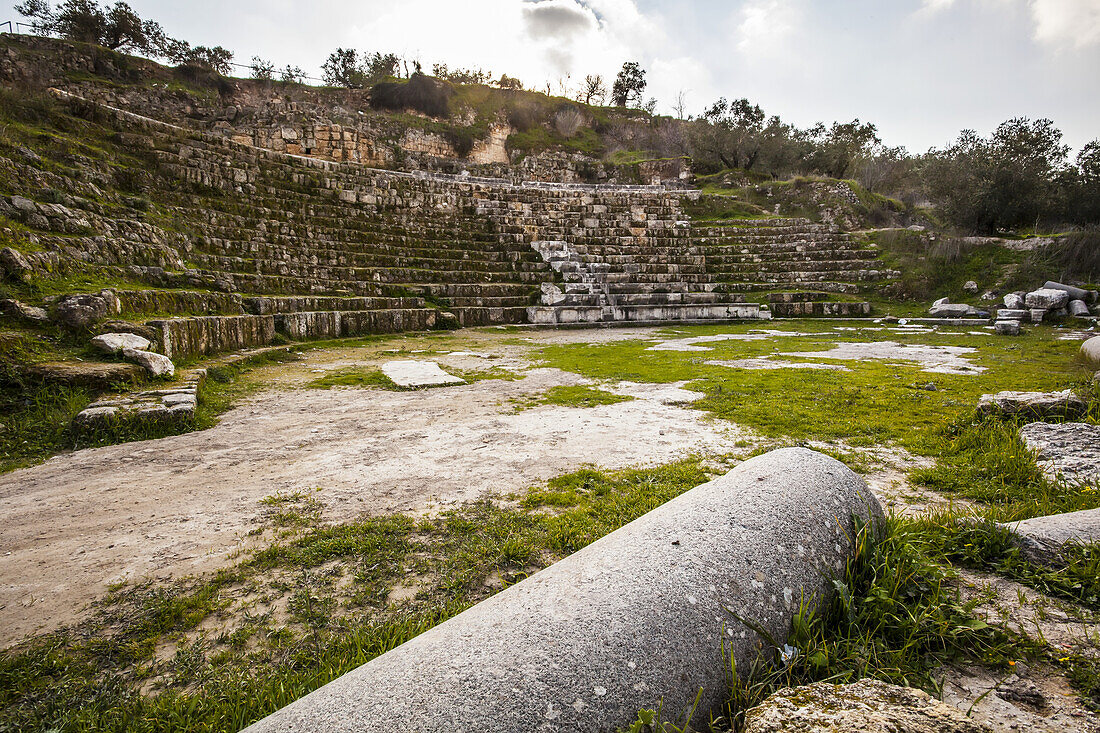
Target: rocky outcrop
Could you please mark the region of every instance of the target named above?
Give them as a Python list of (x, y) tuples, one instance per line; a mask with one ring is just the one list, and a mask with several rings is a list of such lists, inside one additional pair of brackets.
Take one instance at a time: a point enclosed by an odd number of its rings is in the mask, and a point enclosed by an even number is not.
[(763, 702), (746, 713), (744, 733), (991, 733), (989, 728), (969, 718), (961, 711), (935, 699), (922, 690), (894, 685), (871, 679), (864, 679), (852, 684), (843, 685), (824, 682), (796, 688), (784, 688), (774, 693)]
[(1068, 389), (1051, 393), (1004, 391), (992, 395), (986, 394), (981, 396), (978, 405), (978, 414), (983, 415), (997, 415), (1007, 417), (1015, 417), (1019, 416), (1034, 418), (1057, 417), (1072, 417), (1082, 414), (1087, 408), (1086, 402)]

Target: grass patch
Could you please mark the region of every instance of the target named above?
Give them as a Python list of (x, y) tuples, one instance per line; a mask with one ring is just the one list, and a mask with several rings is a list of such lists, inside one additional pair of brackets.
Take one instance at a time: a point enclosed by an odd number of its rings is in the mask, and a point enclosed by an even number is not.
[[(649, 351), (652, 341), (621, 341), (597, 344), (564, 344), (545, 347), (539, 352), (543, 366), (555, 367), (598, 381), (629, 381), (655, 383), (688, 382), (687, 388), (705, 395), (691, 406), (753, 429), (767, 437), (785, 441), (842, 441), (854, 447), (893, 443), (921, 455), (937, 455), (945, 445), (940, 431), (945, 423), (970, 417), (981, 394), (1009, 389), (1051, 390), (1079, 384), (1087, 372), (1076, 360), (1077, 343), (1058, 340), (1056, 330), (1035, 327), (1019, 339), (1007, 340), (950, 331), (928, 334), (826, 331), (817, 322), (795, 321), (785, 327), (810, 336), (773, 336), (705, 343), (708, 352)], [(912, 362), (838, 361), (851, 371), (782, 369), (776, 370), (737, 369), (706, 363), (747, 358), (765, 358), (788, 352), (823, 352), (838, 343), (885, 339), (905, 344), (977, 348), (963, 357), (975, 368), (972, 374), (929, 373)], [(688, 327), (666, 333), (668, 338), (730, 334), (751, 336), (752, 325), (731, 327)]]
[[(422, 387), (405, 387), (397, 385), (379, 369), (356, 367), (351, 367), (330, 372), (309, 382), (305, 387), (316, 389), (330, 389), (334, 387), (369, 388), (377, 388), (393, 391), (414, 391), (454, 385), (437, 385)], [(523, 375), (503, 370), (460, 370), (450, 369), (445, 371), (464, 380), (468, 384), (490, 379), (511, 380), (523, 379)]]
[(552, 405), (583, 408), (590, 408), (605, 405), (609, 405), (634, 400), (631, 396), (617, 394), (586, 385), (554, 386), (545, 392), (536, 396), (519, 400), (512, 400), (516, 411), (528, 409), (543, 405)]
[[(286, 492), (263, 499), (264, 524), (257, 528), (271, 540), (226, 571), (173, 584), (120, 587), (98, 604), (95, 615), (80, 627), (46, 635), (0, 653), (0, 730), (121, 731), (186, 730), (235, 731), (544, 566), (578, 549), (709, 478), (696, 461), (687, 461), (651, 469), (604, 472), (586, 470), (564, 476), (509, 503), (482, 500), (425, 520), (395, 514), (324, 526), (313, 506), (324, 494), (314, 489)], [(390, 592), (421, 577), (421, 588), (410, 600), (390, 602)], [(278, 517), (296, 508), (303, 524), (287, 527)]]

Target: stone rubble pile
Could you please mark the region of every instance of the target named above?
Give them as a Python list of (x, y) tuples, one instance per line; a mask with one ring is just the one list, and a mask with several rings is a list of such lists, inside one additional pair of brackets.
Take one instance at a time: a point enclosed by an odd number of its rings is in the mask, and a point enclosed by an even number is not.
[(78, 429), (89, 430), (118, 426), (131, 421), (146, 421), (158, 423), (181, 423), (194, 418), (198, 404), (199, 394), (206, 376), (206, 369), (195, 369), (187, 372), (179, 383), (164, 388), (105, 398), (92, 403), (76, 416), (74, 424)]
[(1056, 282), (1048, 281), (1043, 287), (1029, 292), (1015, 292), (1007, 294), (1003, 297), (1004, 307), (997, 310), (996, 319), (998, 323), (1015, 323), (1015, 330), (1022, 322), (1040, 323), (1049, 318), (1064, 318), (1070, 316), (1081, 318), (1093, 318), (1093, 313), (1088, 304), (1097, 302), (1097, 291), (1090, 291)]

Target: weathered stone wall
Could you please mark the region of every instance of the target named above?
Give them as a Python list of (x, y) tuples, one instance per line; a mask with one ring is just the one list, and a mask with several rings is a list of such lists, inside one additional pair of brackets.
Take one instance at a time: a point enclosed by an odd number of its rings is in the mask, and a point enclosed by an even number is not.
[(276, 335), (274, 316), (261, 316), (243, 315), (232, 317), (221, 317), (215, 316), (169, 319), (147, 323), (160, 332), (162, 353), (172, 359), (177, 360), (270, 344)]
[(122, 315), (139, 314), (157, 314), (232, 315), (241, 315), (245, 313), (241, 296), (237, 294), (227, 293), (213, 293), (193, 291), (159, 290), (119, 290), (115, 292), (120, 302), (120, 311)]

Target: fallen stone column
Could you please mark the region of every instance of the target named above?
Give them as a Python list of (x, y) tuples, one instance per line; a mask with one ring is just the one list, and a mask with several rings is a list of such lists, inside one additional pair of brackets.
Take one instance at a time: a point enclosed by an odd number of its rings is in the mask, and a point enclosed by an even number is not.
[(1080, 348), (1081, 354), (1085, 361), (1094, 368), (1100, 367), (1100, 336), (1095, 336), (1083, 342)]
[(853, 516), (881, 519), (883, 511), (860, 477), (836, 460), (806, 449), (788, 448), (751, 459), (720, 478), (693, 489), (570, 556), (345, 675), (248, 728), (251, 733), (302, 731), (548, 731), (615, 731), (629, 726), (640, 709), (662, 706), (669, 717), (688, 711), (701, 689), (697, 720), (720, 703), (727, 691), (730, 652), (742, 670), (756, 658), (762, 640), (737, 617), (761, 626), (782, 644), (801, 602), (820, 599), (830, 586), (828, 574), (840, 572), (853, 550)]

